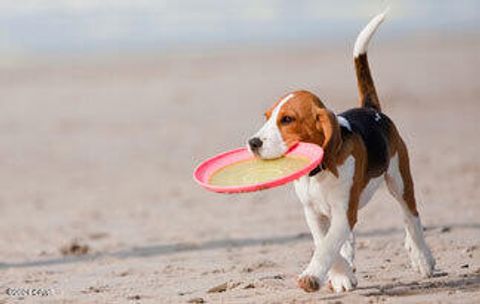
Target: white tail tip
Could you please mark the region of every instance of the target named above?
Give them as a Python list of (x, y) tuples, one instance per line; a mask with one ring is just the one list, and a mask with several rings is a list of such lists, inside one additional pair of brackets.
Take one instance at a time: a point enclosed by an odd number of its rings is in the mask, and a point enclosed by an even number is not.
[(357, 38), (355, 43), (354, 48), (353, 54), (355, 58), (362, 54), (365, 54), (367, 50), (369, 42), (371, 38), (379, 26), (384, 20), (385, 16), (389, 9), (387, 8), (384, 12), (377, 15), (373, 18), (371, 20), (360, 33)]

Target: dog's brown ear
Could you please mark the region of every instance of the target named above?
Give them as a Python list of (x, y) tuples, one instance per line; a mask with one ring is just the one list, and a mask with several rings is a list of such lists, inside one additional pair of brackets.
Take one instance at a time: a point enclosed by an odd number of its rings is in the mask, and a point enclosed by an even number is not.
[(337, 169), (336, 158), (337, 155), (340, 151), (342, 145), (342, 141), (340, 127), (337, 120), (335, 114), (331, 111), (325, 108), (320, 108), (316, 110), (316, 127), (319, 132), (323, 134), (323, 142), (321, 145), (324, 151), (324, 156), (323, 163), (325, 167), (331, 171), (334, 175), (338, 177), (338, 173)]

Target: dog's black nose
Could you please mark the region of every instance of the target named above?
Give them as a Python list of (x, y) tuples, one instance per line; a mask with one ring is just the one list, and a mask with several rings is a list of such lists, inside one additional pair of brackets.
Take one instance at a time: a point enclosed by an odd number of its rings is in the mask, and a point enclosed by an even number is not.
[(252, 151), (258, 150), (258, 149), (262, 147), (263, 143), (261, 139), (257, 137), (256, 137), (249, 139), (248, 143)]

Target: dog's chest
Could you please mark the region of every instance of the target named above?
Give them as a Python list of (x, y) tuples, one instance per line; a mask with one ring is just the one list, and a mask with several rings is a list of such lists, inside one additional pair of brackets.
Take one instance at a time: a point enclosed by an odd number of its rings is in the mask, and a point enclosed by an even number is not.
[(353, 157), (350, 157), (338, 168), (339, 176), (337, 177), (328, 171), (323, 171), (312, 177), (306, 176), (295, 182), (295, 187), (297, 194), (302, 202), (312, 204), (322, 213), (327, 215), (330, 214), (332, 206), (335, 207), (341, 207), (343, 208), (348, 206), (349, 195), (353, 180), (355, 162)]

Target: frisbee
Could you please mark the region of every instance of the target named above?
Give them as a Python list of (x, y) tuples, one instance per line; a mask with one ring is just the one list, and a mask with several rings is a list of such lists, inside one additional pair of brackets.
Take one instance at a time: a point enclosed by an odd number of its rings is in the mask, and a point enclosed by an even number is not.
[(301, 142), (287, 152), (283, 157), (272, 160), (263, 160), (256, 157), (246, 148), (241, 148), (222, 153), (203, 162), (194, 170), (194, 180), (203, 187), (211, 191), (222, 193), (233, 193), (250, 192), (262, 190), (269, 188), (280, 186), (295, 180), (307, 174), (314, 169), (321, 163), (323, 156), (323, 151), (321, 147), (314, 144)]

